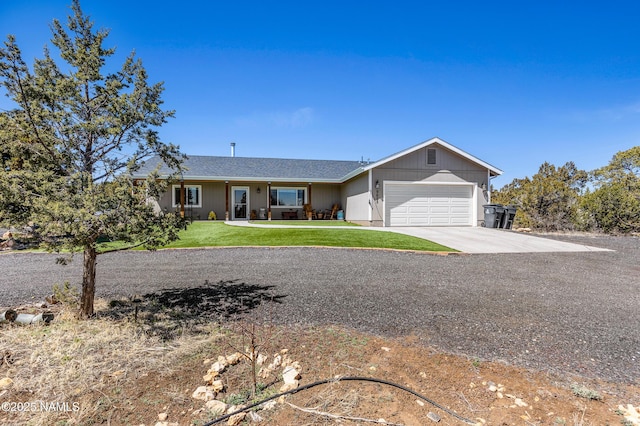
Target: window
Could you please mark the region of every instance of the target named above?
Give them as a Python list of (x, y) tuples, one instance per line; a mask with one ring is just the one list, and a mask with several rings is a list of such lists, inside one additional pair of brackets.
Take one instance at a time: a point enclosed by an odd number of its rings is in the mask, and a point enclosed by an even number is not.
[(436, 163), (436, 149), (430, 148), (428, 149), (427, 150), (427, 165), (435, 165)]
[[(198, 208), (202, 206), (201, 201), (201, 185), (184, 185), (185, 195), (185, 206), (195, 207)], [(172, 202), (174, 207), (180, 207), (180, 185), (173, 185), (172, 198)]]
[(301, 207), (304, 205), (306, 197), (306, 189), (300, 188), (271, 188), (270, 201), (272, 207)]

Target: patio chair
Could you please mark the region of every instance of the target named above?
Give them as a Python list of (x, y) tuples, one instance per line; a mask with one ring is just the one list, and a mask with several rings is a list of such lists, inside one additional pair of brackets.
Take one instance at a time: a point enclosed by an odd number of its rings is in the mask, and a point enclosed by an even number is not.
[(335, 217), (339, 209), (339, 205), (338, 204), (334, 204), (330, 210), (326, 210), (324, 213), (324, 219), (331, 220), (333, 220)]

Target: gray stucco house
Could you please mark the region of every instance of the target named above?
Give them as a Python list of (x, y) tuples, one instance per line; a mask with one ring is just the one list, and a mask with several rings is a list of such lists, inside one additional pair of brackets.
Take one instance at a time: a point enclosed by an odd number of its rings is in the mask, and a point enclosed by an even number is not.
[[(502, 171), (436, 137), (374, 162), (345, 161), (205, 156), (191, 156), (186, 160), (183, 175), (186, 214), (197, 219), (207, 219), (209, 211), (214, 211), (219, 219), (236, 220), (302, 217), (303, 204), (310, 204), (314, 210), (327, 210), (337, 203), (345, 220), (364, 225), (375, 226), (478, 226), (483, 220), (483, 204), (490, 202), (490, 180)], [(180, 182), (175, 182), (170, 191), (162, 195), (158, 202), (161, 209), (180, 209)], [(151, 158), (133, 177), (142, 180), (159, 165), (159, 158)], [(160, 163), (160, 176), (168, 176), (170, 171)]]

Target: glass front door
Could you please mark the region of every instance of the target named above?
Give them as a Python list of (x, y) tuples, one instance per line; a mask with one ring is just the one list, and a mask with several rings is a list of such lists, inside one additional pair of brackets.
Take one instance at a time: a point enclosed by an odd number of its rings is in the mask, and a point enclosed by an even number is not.
[(249, 187), (233, 187), (232, 190), (233, 217), (234, 220), (245, 220), (249, 218), (248, 214), (249, 204)]

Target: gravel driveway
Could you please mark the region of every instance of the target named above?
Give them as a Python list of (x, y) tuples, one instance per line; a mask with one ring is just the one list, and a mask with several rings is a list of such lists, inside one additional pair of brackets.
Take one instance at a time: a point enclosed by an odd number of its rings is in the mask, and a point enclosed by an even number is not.
[[(263, 303), (261, 313), (276, 322), (290, 324), (338, 324), (385, 336), (413, 335), (422, 343), (473, 357), (502, 360), (523, 366), (633, 383), (640, 381), (640, 239), (634, 237), (553, 237), (559, 239), (616, 250), (608, 252), (451, 255), (444, 256), (392, 251), (309, 248), (234, 248), (199, 250), (164, 250), (156, 252), (121, 252), (99, 256), (97, 292), (99, 297), (119, 297), (179, 287), (184, 288), (201, 286), (206, 282), (233, 281), (258, 286), (274, 286), (270, 291), (283, 298), (274, 310)], [(66, 266), (56, 265), (53, 254), (0, 254), (0, 306), (9, 306), (42, 299), (51, 292), (52, 285), (67, 280), (76, 285), (81, 278), (81, 257)]]

